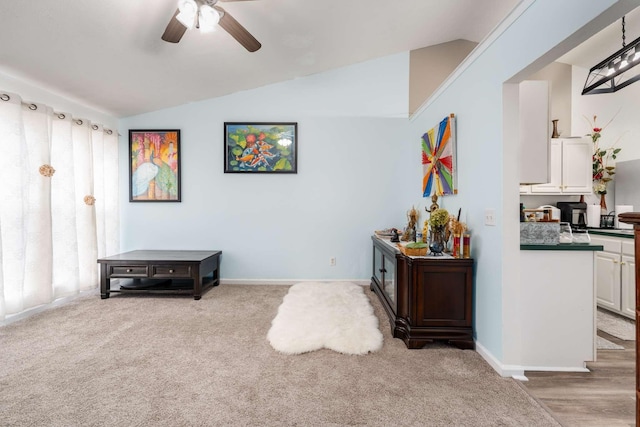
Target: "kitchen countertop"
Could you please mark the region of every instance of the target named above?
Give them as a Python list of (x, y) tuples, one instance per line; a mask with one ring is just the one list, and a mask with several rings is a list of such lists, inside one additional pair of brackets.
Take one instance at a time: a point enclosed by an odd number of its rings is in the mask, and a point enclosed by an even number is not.
[(588, 232), (593, 235), (602, 235), (606, 236), (619, 237), (633, 239), (634, 237), (634, 229), (616, 229), (588, 228)]
[(535, 250), (558, 251), (602, 251), (604, 246), (595, 244), (585, 243), (561, 243), (549, 245), (549, 244), (520, 244), (520, 250)]
[[(520, 244), (520, 250), (545, 250), (582, 251), (602, 251), (603, 247), (600, 245), (580, 243), (572, 243), (570, 244), (557, 244), (553, 245), (533, 244)], [(598, 235), (634, 239), (634, 229), (618, 229), (588, 228), (588, 233), (595, 236)]]

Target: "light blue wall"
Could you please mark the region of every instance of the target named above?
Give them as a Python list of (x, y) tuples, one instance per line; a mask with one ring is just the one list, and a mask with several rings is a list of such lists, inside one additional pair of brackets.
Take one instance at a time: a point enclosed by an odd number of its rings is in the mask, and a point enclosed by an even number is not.
[[(519, 285), (513, 267), (518, 261), (517, 246), (513, 245), (506, 251), (504, 245), (504, 235), (518, 239), (517, 221), (503, 220), (503, 207), (513, 205), (513, 215), (517, 214), (516, 206), (519, 200), (517, 170), (504, 166), (518, 158), (503, 158), (506, 142), (502, 139), (503, 129), (503, 83), (550, 51), (568, 37), (616, 1), (585, 2), (580, 0), (537, 0), (532, 3), (475, 61), (411, 122), (411, 139), (419, 141), (420, 135), (447, 114), (455, 113), (457, 117), (458, 143), (459, 195), (445, 198), (441, 205), (455, 213), (460, 206), (472, 233), (472, 257), (476, 259), (475, 316), (475, 327), (478, 343), (500, 362), (519, 363), (517, 359), (505, 358), (505, 354), (517, 354), (504, 339), (504, 325), (510, 322), (519, 322), (518, 318), (505, 316), (504, 304), (518, 304), (527, 302), (502, 300), (508, 288)], [(497, 227), (484, 226), (484, 214), (486, 208), (495, 208), (497, 215)], [(540, 64), (540, 68), (555, 59), (560, 54)]]
[[(126, 172), (127, 130), (133, 128), (178, 128), (182, 129), (183, 203), (167, 205), (128, 203), (126, 173), (122, 174), (122, 249), (149, 248), (218, 248), (223, 250), (222, 279), (369, 279), (371, 267), (369, 237), (373, 229), (405, 225), (405, 213), (412, 205), (427, 206), (431, 203), (421, 198), (420, 136), (451, 112), (457, 115), (458, 145), (459, 195), (445, 198), (441, 204), (453, 213), (462, 207), (462, 220), (467, 222), (472, 232), (472, 255), (476, 260), (474, 316), (478, 343), (497, 364), (519, 364), (518, 309), (519, 283), (517, 205), (519, 201), (517, 170), (510, 165), (517, 160), (517, 150), (508, 149), (503, 138), (503, 84), (525, 69), (533, 73), (585, 39), (573, 34), (612, 6), (629, 10), (640, 1), (523, 0), (523, 11), (482, 54), (411, 122), (403, 118), (407, 112), (408, 54), (397, 55), (330, 72), (215, 99), (121, 120), (121, 166)], [(222, 170), (222, 125), (224, 121), (298, 121), (300, 134), (299, 174), (288, 176), (223, 175)], [(496, 227), (484, 226), (485, 208), (496, 209)], [(337, 266), (329, 267), (328, 258), (337, 257)], [(609, 17), (608, 25), (623, 14)]]
[[(369, 280), (371, 276), (371, 235), (374, 230), (392, 226), (401, 227), (416, 191), (410, 194), (405, 176), (408, 171), (410, 146), (407, 141), (408, 81), (408, 52), (337, 70), (232, 95), (124, 119), (120, 123), (122, 218), (122, 251), (140, 248), (219, 249), (223, 251), (221, 279), (284, 280), (344, 279)], [(223, 125), (224, 121), (297, 121), (299, 136), (298, 173), (294, 175), (223, 174)], [(181, 129), (182, 203), (128, 203), (128, 129)], [(336, 257), (336, 266), (329, 266), (329, 257)]]

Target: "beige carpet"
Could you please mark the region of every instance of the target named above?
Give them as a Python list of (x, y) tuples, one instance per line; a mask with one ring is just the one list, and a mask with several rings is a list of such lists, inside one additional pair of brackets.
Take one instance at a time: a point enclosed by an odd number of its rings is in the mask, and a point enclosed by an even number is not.
[(499, 377), (476, 352), (436, 345), (420, 350), (407, 350), (402, 342), (390, 336), (388, 322), (377, 299), (368, 291), (385, 339), (382, 350), (365, 356), (343, 355), (327, 349), (295, 356), (278, 353), (267, 343), (266, 334), (288, 287), (282, 286), (222, 286), (209, 290), (199, 302), (187, 297), (114, 295), (106, 301), (97, 296), (83, 297), (71, 303), (0, 328), (0, 424), (12, 426), (390, 426), (555, 426), (560, 425), (512, 379)]

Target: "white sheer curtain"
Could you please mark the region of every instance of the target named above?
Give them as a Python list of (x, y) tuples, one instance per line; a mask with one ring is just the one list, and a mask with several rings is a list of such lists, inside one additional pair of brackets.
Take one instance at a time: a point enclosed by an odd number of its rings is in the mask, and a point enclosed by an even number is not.
[(119, 245), (118, 202), (118, 141), (116, 133), (82, 119), (73, 119), (70, 114), (53, 112), (52, 108), (38, 104), (25, 103), (18, 95), (0, 92), (0, 320), (10, 315), (98, 286), (98, 273), (97, 258), (118, 252)]

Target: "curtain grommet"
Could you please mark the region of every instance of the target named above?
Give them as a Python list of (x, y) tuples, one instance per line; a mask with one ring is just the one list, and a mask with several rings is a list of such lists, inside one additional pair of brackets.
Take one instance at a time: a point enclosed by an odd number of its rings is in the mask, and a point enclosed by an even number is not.
[(1, 95), (0, 96), (0, 100), (4, 101), (8, 101), (12, 98), (7, 94), (3, 94)]

